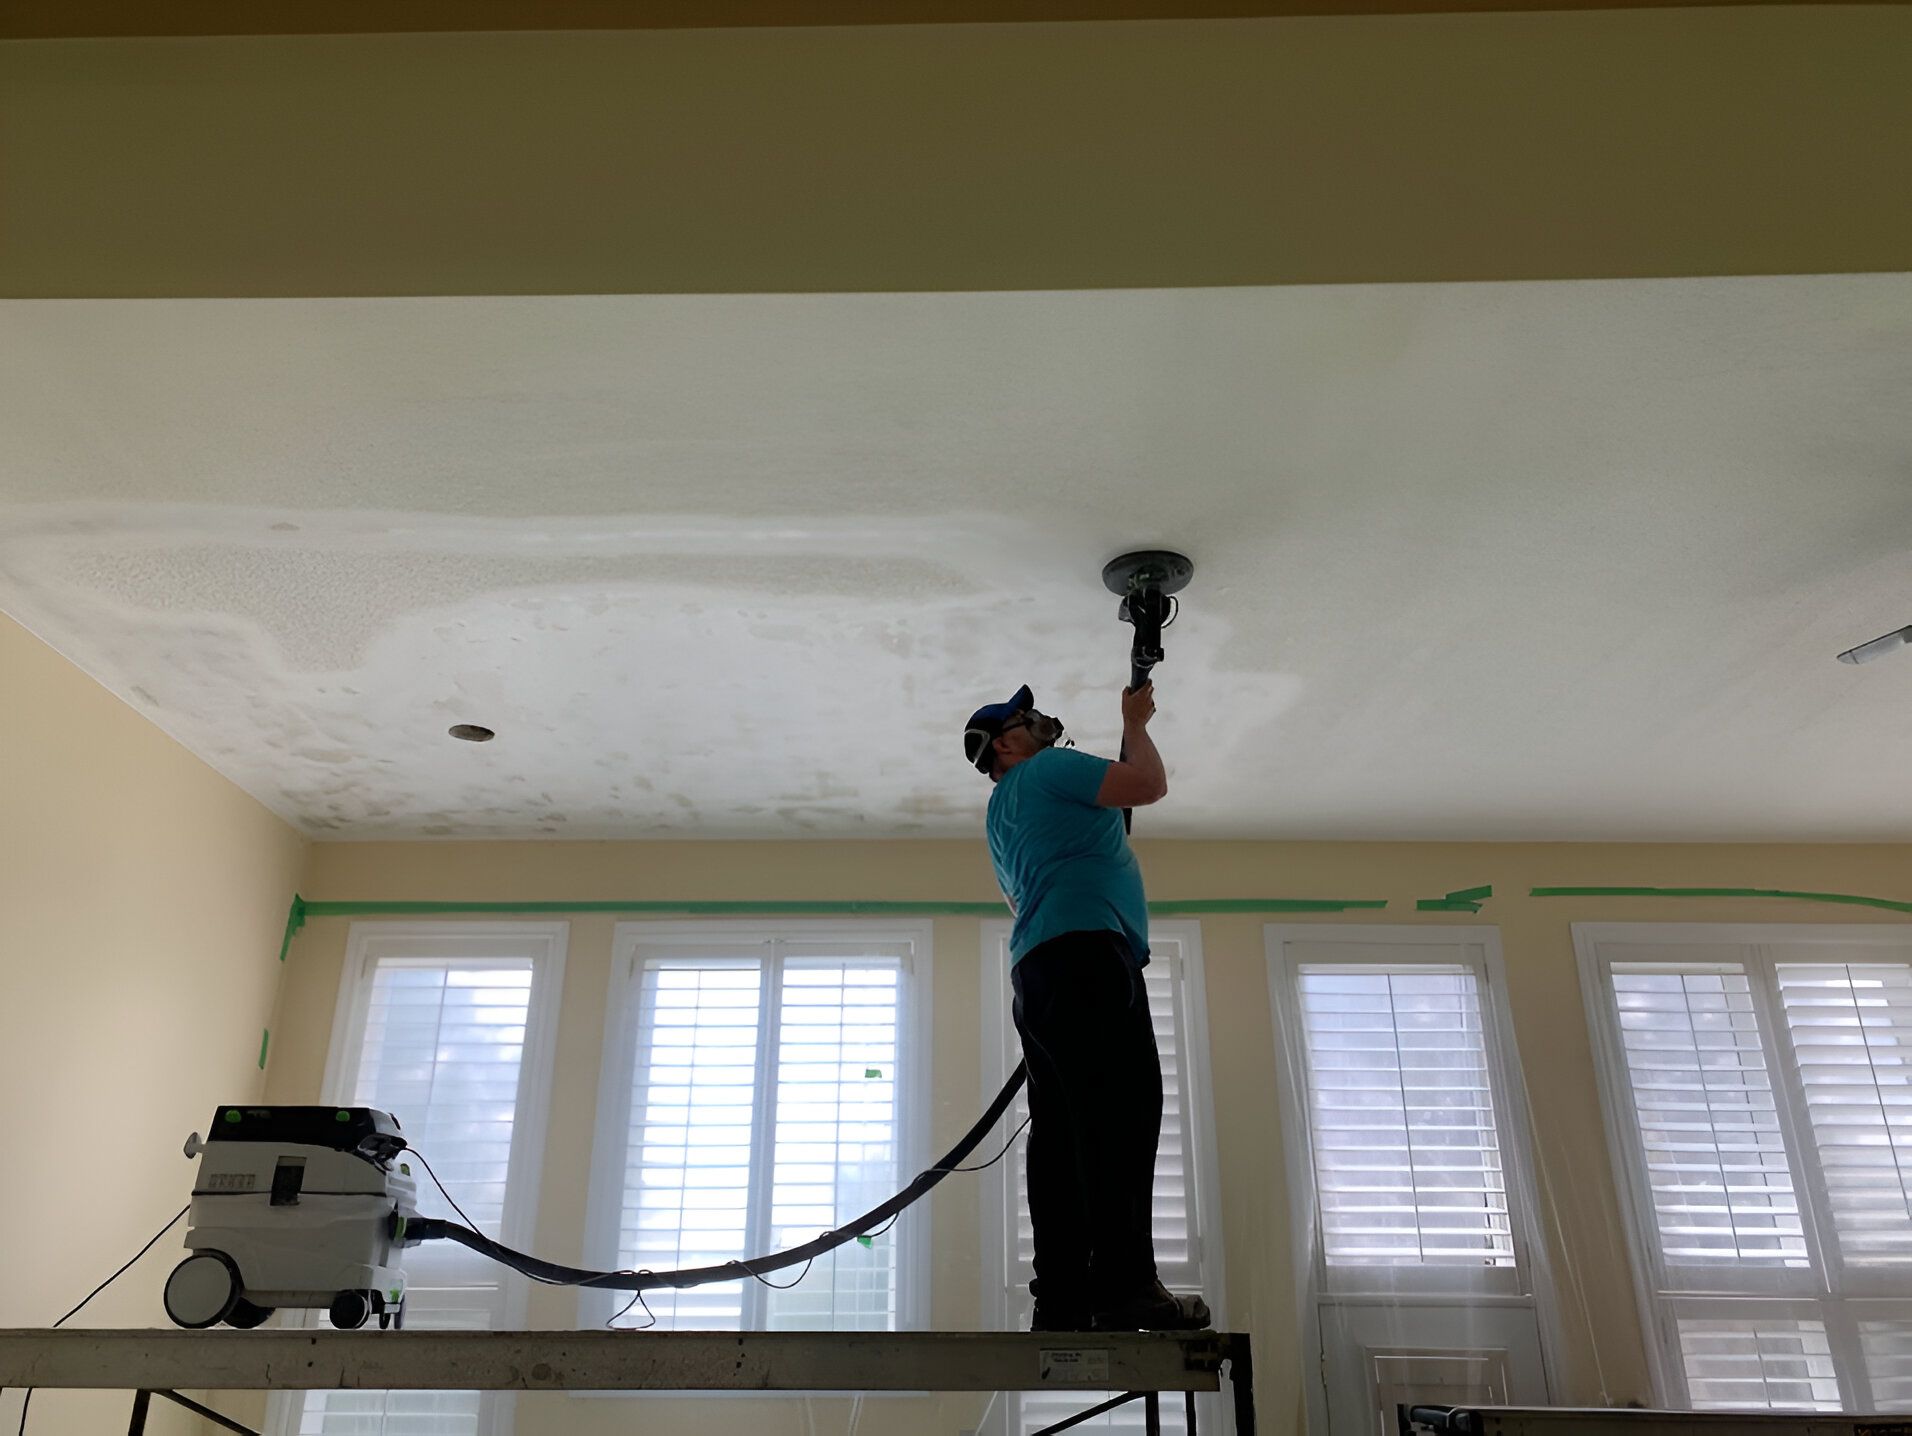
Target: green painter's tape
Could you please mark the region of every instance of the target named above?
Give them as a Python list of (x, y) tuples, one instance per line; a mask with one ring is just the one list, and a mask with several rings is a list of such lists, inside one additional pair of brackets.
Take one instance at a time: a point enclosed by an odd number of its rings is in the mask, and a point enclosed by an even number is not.
[[(306, 917), (525, 914), (625, 913), (712, 916), (774, 915), (1008, 916), (1005, 904), (984, 902), (835, 901), (646, 901), (556, 901), (522, 902), (393, 901), (378, 902), (302, 901), (297, 909), (301, 925)], [(1386, 908), (1386, 900), (1308, 899), (1277, 898), (1192, 900), (1150, 903), (1149, 911), (1158, 917), (1202, 913), (1316, 912)]]
[(304, 910), (312, 917), (387, 915), (627, 913), (689, 915), (956, 915), (1001, 916), (1008, 914), (1004, 904), (981, 902), (823, 901), (808, 900), (772, 901), (563, 900), (511, 902), (421, 901), (352, 902), (308, 901)]
[(1597, 886), (1562, 886), (1558, 887), (1535, 887), (1529, 892), (1532, 897), (1567, 897), (1571, 896), (1604, 897), (1615, 896), (1713, 898), (1765, 898), (1862, 906), (1912, 914), (1912, 902), (1847, 894), (1754, 888), (1732, 888)]
[(307, 905), (302, 898), (295, 894), (292, 900), (279, 956), (281, 963), (285, 962), (294, 936), (305, 924), (308, 911)]
[(264, 1070), (267, 1063), (267, 1054), (270, 1036), (269, 1029), (263, 1029), (262, 1038), (258, 1061), (259, 1070)]
[(1448, 892), (1442, 899), (1423, 899), (1416, 902), (1417, 911), (1456, 911), (1473, 913), (1480, 910), (1482, 900), (1493, 896), (1491, 884), (1478, 887)]

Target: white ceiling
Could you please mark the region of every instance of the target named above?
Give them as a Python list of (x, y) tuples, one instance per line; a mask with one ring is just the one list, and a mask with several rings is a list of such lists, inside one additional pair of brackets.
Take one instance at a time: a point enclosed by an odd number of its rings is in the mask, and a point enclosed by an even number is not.
[[(1199, 565), (1158, 682), (1173, 794), (1138, 825), (1161, 837), (1903, 839), (1912, 836), (1912, 654), (1855, 670), (1833, 655), (1912, 618), (1912, 275), (1709, 280), (989, 294), (202, 301), (57, 301), (0, 303), (0, 605), (266, 804), (318, 837), (969, 835), (988, 792), (959, 754), (963, 717), (1027, 681), (1090, 750), (1112, 751), (1129, 637), (1097, 575), (1125, 547), (1181, 546)], [(485, 747), (445, 736), (461, 720), (499, 730)]]

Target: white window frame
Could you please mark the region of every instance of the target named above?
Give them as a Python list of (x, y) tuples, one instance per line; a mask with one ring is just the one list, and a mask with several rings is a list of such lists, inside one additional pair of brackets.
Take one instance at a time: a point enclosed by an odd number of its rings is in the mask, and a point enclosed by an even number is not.
[[(1176, 940), (1181, 950), (1184, 1075), (1188, 1091), (1188, 1160), (1197, 1188), (1190, 1209), (1196, 1225), (1192, 1240), (1203, 1294), (1219, 1324), (1225, 1321), (1226, 1299), (1218, 1153), (1202, 941), (1199, 921), (1150, 921), (1150, 936)], [(1012, 1307), (1009, 1290), (1014, 1192), (1011, 1163), (1023, 1162), (1023, 1144), (1019, 1139), (1012, 1152), (980, 1174), (980, 1308), (985, 1329), (1010, 1330)], [(1011, 921), (990, 919), (981, 923), (982, 1025), (981, 1071), (984, 1102), (994, 1099), (1022, 1056), (1013, 1020), (1009, 952)], [(988, 1432), (1015, 1432), (1018, 1428), (1018, 1393), (1008, 1393), (990, 1409)], [(1233, 1431), (1232, 1413), (1216, 1398), (1203, 1397), (1198, 1418), (1202, 1431)], [(971, 1164), (989, 1160), (1008, 1137), (1007, 1129), (988, 1140), (967, 1160)]]
[[(912, 950), (902, 972), (897, 1087), (899, 1188), (931, 1164), (933, 997), (933, 924), (929, 921), (848, 918), (744, 922), (712, 920), (622, 922), (616, 925), (605, 1012), (605, 1031), (586, 1218), (584, 1265), (613, 1259), (625, 1175), (633, 1067), (636, 1057), (640, 945), (671, 943), (693, 952), (699, 944), (734, 948), (783, 940), (810, 942), (839, 938), (849, 943), (909, 943)], [(904, 1212), (887, 1234), (896, 1241), (898, 1282), (897, 1330), (926, 1329), (931, 1311), (932, 1205), (921, 1201)], [(579, 1292), (578, 1326), (597, 1330), (629, 1297), (586, 1289)], [(644, 1392), (590, 1393), (591, 1395), (644, 1396)], [(769, 1159), (767, 1147), (753, 1156), (753, 1162)]]
[[(533, 1241), (542, 1178), (569, 926), (565, 921), (530, 922), (446, 920), (354, 922), (350, 927), (319, 1098), (320, 1105), (350, 1105), (368, 1018), (373, 973), (380, 960), (443, 960), (447, 957), (530, 961), (533, 971), (499, 1242), (526, 1251)], [(524, 1327), (529, 1282), (518, 1273), (500, 1267), (502, 1301), (495, 1330)], [(508, 1436), (514, 1425), (516, 1398), (510, 1392), (481, 1393), (479, 1436)], [(268, 1426), (278, 1436), (297, 1436), (306, 1392), (276, 1392), (269, 1401)], [(323, 1319), (308, 1313), (304, 1326)]]
[[(1511, 1015), (1499, 929), (1492, 925), (1299, 923), (1265, 925), (1264, 932), (1278, 1058), (1276, 1077), (1284, 1136), (1282, 1144), (1289, 1193), (1295, 1271), (1308, 1274), (1297, 1293), (1304, 1352), (1320, 1353), (1323, 1379), (1305, 1381), (1310, 1428), (1319, 1434), (1331, 1430), (1321, 1306), (1449, 1307), (1531, 1309), (1535, 1318), (1542, 1378), (1549, 1393), (1560, 1391), (1558, 1306), (1547, 1245), (1539, 1229), (1540, 1210), (1530, 1117)], [(1403, 947), (1399, 965), (1471, 966), (1478, 978), (1484, 1041), (1495, 1097), (1497, 1137), (1503, 1154), (1515, 1266), (1510, 1273), (1515, 1291), (1490, 1268), (1472, 1278), (1468, 1268), (1393, 1266), (1329, 1268), (1319, 1236), (1312, 1144), (1313, 1123), (1303, 1064), (1306, 1048), (1299, 1003), (1298, 963), (1287, 950), (1293, 942)], [(1451, 950), (1436, 955), (1427, 949), (1444, 944)], [(1349, 966), (1369, 965), (1367, 960), (1349, 957)], [(1470, 948), (1479, 950), (1478, 962), (1466, 955)]]
[[(1912, 1313), (1912, 1278), (1897, 1294), (1884, 1288), (1880, 1274), (1838, 1272), (1826, 1253), (1837, 1248), (1819, 1169), (1817, 1150), (1786, 1016), (1777, 992), (1774, 950), (1836, 944), (1843, 953), (1825, 962), (1853, 963), (1852, 949), (1882, 948), (1878, 962), (1912, 962), (1912, 928), (1902, 925), (1848, 924), (1574, 923), (1572, 929), (1595, 1058), (1600, 1095), (1656, 1402), (1674, 1410), (1691, 1405), (1677, 1327), (1678, 1317), (1731, 1319), (1751, 1314), (1753, 1302), (1775, 1317), (1824, 1320), (1846, 1409), (1869, 1409), (1867, 1373), (1854, 1348), (1857, 1315), (1906, 1316)], [(1671, 1268), (1662, 1258), (1650, 1180), (1645, 1173), (1625, 1052), (1604, 947), (1625, 944), (1740, 948), (1774, 1095), (1810, 1267), (1783, 1272), (1768, 1268), (1758, 1282), (1730, 1266)], [(1688, 1272), (1696, 1279), (1692, 1288), (1675, 1285)]]

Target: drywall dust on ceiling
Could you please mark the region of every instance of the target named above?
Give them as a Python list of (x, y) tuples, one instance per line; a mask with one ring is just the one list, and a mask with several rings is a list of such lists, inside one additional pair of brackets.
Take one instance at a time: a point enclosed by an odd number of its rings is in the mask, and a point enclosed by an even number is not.
[[(1912, 277), (991, 294), (206, 301), (49, 301), (0, 304), (0, 605), (251, 792), (317, 836), (911, 836), (974, 832), (988, 788), (960, 759), (962, 717), (1027, 680), (1089, 749), (1113, 750), (1128, 637), (1096, 575), (1109, 554), (1146, 543), (1183, 546), (1199, 565), (1161, 675), (1159, 733), (1175, 786), (1148, 826), (1162, 836), (1904, 838), (1912, 768), (1897, 762), (1912, 708), (1912, 661), (1850, 669), (1831, 656), (1912, 614)], [(481, 747), (445, 735), (459, 721), (497, 729)]]

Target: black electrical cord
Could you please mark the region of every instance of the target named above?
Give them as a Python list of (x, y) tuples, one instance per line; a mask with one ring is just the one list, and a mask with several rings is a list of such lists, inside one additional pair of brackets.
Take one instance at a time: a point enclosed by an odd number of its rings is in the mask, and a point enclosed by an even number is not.
[(421, 1151), (414, 1147), (407, 1147), (412, 1156), (416, 1156), (445, 1200), (464, 1222), (468, 1226), (476, 1229), (476, 1224), (451, 1196)]
[[(51, 1325), (56, 1330), (86, 1306), (95, 1297), (127, 1271), (139, 1260), (186, 1215), (190, 1208), (189, 1204), (177, 1213), (122, 1266), (92, 1290), (76, 1305)], [(35, 1388), (29, 1387), (25, 1390), (18, 1431), (24, 1435), (31, 1398)]]
[[(657, 1325), (657, 1318), (643, 1298), (643, 1293), (639, 1291), (633, 1293), (631, 1300), (604, 1322), (606, 1329), (621, 1331), (641, 1331)], [(642, 1305), (646, 1316), (645, 1326), (626, 1328), (615, 1325), (635, 1305)], [(643, 1275), (649, 1273), (639, 1272), (631, 1275)]]
[[(604, 1323), (606, 1329), (622, 1331), (645, 1331), (657, 1325), (657, 1318), (644, 1300), (643, 1291), (633, 1292), (631, 1299)], [(782, 1284), (771, 1282), (764, 1277), (753, 1272), (748, 1274), (760, 1283), (774, 1290), (788, 1290), (799, 1284), (807, 1275), (811, 1266), (811, 1261), (806, 1261), (803, 1269), (793, 1281)], [(646, 1318), (645, 1325), (631, 1328), (620, 1327), (616, 1323), (624, 1317), (634, 1305), (642, 1305)], [(619, 1275), (646, 1276), (656, 1274), (647, 1269), (640, 1272), (626, 1272)]]
[(1011, 1135), (1003, 1149), (987, 1162), (976, 1166), (958, 1167), (950, 1169), (954, 1172), (972, 1173), (986, 1170), (1002, 1160), (1013, 1147), (1016, 1141), (1029, 1126), (1032, 1118), (1025, 1118), (1024, 1122)]
[[(813, 1257), (805, 1261), (804, 1265), (798, 1276), (788, 1283), (773, 1283), (763, 1276), (754, 1272), (748, 1273), (759, 1283), (773, 1290), (788, 1290), (794, 1288), (808, 1275), (815, 1258)], [(892, 1216), (891, 1225), (896, 1220)]]

